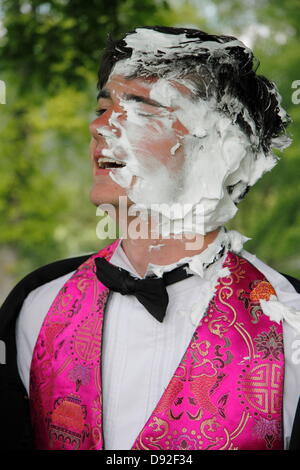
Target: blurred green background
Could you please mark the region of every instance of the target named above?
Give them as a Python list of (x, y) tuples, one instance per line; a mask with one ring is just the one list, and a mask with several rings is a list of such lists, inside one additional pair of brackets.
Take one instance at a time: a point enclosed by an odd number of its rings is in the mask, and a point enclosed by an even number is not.
[(45, 2), (40, 0), (1, 0), (0, 5), (0, 79), (6, 82), (6, 104), (0, 104), (0, 169), (0, 302), (5, 297), (13, 285), (30, 270), (57, 259), (91, 252), (99, 249), (103, 243), (96, 236), (97, 214), (88, 197), (91, 182), (88, 149), (89, 142), (88, 123), (95, 117), (97, 69), (102, 48), (109, 31), (114, 37), (134, 27), (153, 24), (197, 27), (211, 33), (236, 35), (253, 49), (261, 64), (259, 72), (276, 82), (283, 99), (283, 104), (294, 120), (289, 132), (294, 141), (292, 146), (284, 152), (278, 165), (255, 186), (240, 205), (238, 215), (229, 225), (253, 239), (244, 247), (276, 269), (300, 277), (300, 211), (299, 207), (300, 173), (300, 142), (298, 129), (300, 124), (300, 105), (291, 98), (296, 91), (291, 85), (300, 78), (299, 62), (300, 10), (299, 0), (168, 0), (53, 0)]

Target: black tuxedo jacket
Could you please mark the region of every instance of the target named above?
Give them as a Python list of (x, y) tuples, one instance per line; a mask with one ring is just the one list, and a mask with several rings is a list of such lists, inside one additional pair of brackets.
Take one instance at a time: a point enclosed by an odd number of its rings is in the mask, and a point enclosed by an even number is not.
[[(62, 260), (44, 266), (34, 271), (21, 280), (11, 292), (2, 306), (0, 310), (0, 339), (5, 343), (6, 351), (5, 364), (0, 364), (0, 450), (34, 450), (33, 437), (30, 420), (29, 405), (29, 400), (26, 391), (18, 373), (15, 331), (15, 324), (23, 303), (27, 295), (36, 288), (59, 277), (76, 270), (91, 254), (79, 257)], [(299, 400), (294, 422), (293, 427), (289, 450), (300, 450), (300, 400)], [(288, 275), (284, 275), (294, 286), (296, 290), (300, 293), (300, 282)]]

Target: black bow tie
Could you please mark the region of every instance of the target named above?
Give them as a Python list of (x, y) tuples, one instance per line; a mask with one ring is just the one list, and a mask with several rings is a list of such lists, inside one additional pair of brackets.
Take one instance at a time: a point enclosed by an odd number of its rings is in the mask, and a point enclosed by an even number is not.
[(96, 274), (100, 282), (110, 289), (124, 295), (134, 295), (137, 299), (159, 322), (163, 322), (169, 300), (166, 286), (170, 285), (193, 275), (186, 272), (186, 264), (164, 274), (161, 278), (155, 277), (150, 277), (143, 279), (138, 279), (131, 276), (129, 272), (108, 262), (105, 258), (95, 258)]

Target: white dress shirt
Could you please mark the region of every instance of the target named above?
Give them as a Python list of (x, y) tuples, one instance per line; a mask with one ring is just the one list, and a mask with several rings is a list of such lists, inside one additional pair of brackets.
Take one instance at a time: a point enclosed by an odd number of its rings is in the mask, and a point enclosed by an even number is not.
[[(112, 292), (106, 307), (103, 337), (102, 381), (103, 393), (103, 428), (105, 449), (130, 449), (139, 433), (150, 416), (172, 377), (190, 341), (196, 327), (191, 320), (194, 310), (199, 311), (200, 305), (204, 313), (208, 302), (203, 302), (210, 288), (208, 280), (195, 275), (167, 287), (169, 302), (164, 323), (158, 323), (133, 296)], [(17, 352), (18, 369), (25, 388), (29, 390), (30, 365), (35, 344), (44, 319), (53, 301), (61, 288), (74, 272), (72, 272), (39, 287), (31, 292), (24, 301), (16, 326)], [(295, 359), (295, 342), (298, 333), (283, 320), (285, 367), (284, 396), (284, 432), (285, 448), (288, 448), (290, 436), (300, 390), (300, 365)], [(241, 254), (263, 273), (276, 290), (279, 301), (300, 311), (300, 296), (286, 278), (243, 249)], [(139, 277), (119, 244), (111, 259), (112, 263), (125, 269)], [(206, 270), (219, 270), (222, 266), (224, 256)]]

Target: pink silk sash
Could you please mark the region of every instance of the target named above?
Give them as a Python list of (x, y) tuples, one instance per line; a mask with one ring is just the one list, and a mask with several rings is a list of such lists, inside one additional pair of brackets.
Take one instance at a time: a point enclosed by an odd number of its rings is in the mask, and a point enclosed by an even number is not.
[[(251, 449), (282, 449), (282, 410), (284, 365), (282, 325), (271, 321), (261, 310), (259, 300), (276, 295), (272, 286), (258, 270), (246, 260), (228, 251), (224, 266), (229, 268), (230, 275), (220, 278), (213, 298), (209, 304), (206, 314), (196, 329), (188, 347), (171, 380), (153, 412), (133, 444), (132, 449), (164, 450)], [(109, 290), (98, 281), (94, 272), (94, 257), (101, 256), (110, 259), (117, 245), (116, 241), (83, 263), (61, 289), (44, 320), (33, 354), (30, 378), (30, 400), (32, 421), (37, 449), (100, 450), (104, 448), (102, 426), (101, 353), (102, 347), (102, 329), (106, 302)]]

